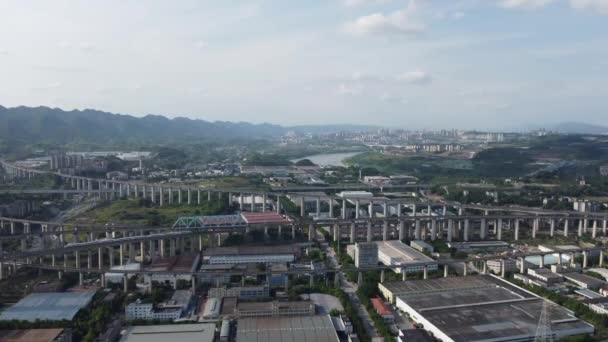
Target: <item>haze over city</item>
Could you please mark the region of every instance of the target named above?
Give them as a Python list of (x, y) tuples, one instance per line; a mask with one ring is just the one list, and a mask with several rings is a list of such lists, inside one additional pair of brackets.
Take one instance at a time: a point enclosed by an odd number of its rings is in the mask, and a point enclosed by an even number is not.
[(179, 0), (105, 0), (0, 0), (0, 342), (485, 342), (489, 341), (608, 342), (608, 0)]
[(212, 120), (266, 122), (285, 125), (350, 123), (409, 128), (438, 128), (521, 129), (574, 120), (597, 124), (605, 124), (608, 62), (608, 3), (604, 0), (410, 0), (318, 0), (301, 2), (267, 1), (236, 2), (232, 1), (151, 1), (144, 3), (132, 1), (3, 1), (0, 5), (0, 75), (0, 104), (11, 107), (23, 105), (59, 107), (66, 110), (88, 108), (140, 116), (150, 113)]

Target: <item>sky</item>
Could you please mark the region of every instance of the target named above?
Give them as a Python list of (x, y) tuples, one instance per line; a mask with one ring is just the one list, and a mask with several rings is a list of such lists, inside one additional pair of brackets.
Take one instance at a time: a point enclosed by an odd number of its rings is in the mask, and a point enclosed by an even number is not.
[(268, 122), (285, 125), (312, 124), (368, 124), (399, 128), (456, 128), (511, 129), (569, 121), (608, 124), (608, 0), (367, 0), (147, 1), (133, 0), (67, 1), (0, 0), (0, 106), (51, 106), (68, 110), (89, 108), (138, 116), (153, 114), (228, 121)]

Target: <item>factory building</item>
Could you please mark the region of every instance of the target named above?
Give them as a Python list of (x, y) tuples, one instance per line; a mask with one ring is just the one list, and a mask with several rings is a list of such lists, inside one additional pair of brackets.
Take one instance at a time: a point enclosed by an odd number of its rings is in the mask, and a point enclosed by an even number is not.
[(281, 246), (248, 246), (211, 248), (204, 251), (203, 261), (208, 264), (214, 265), (219, 264), (229, 264), (233, 265), (251, 263), (290, 263), (295, 261), (296, 257), (299, 253), (299, 248), (289, 245)]
[(353, 259), (356, 267), (370, 267), (378, 265), (378, 247), (376, 243), (372, 242), (366, 243), (355, 243), (357, 244), (347, 246), (347, 252), (349, 256)]
[(444, 342), (497, 341), (534, 341), (537, 330), (537, 325), (544, 310), (549, 326), (547, 330), (552, 336), (545, 336), (555, 341), (568, 336), (584, 334), (592, 334), (594, 330), (593, 326), (577, 318), (574, 313), (554, 303), (548, 301), (510, 283), (501, 278), (490, 275), (442, 278), (401, 282), (390, 282), (379, 285), (381, 292), (395, 302), (396, 307), (410, 316), (415, 322), (420, 324), (436, 338)]
[(393, 270), (397, 273), (401, 273), (403, 269), (407, 273), (423, 272), (425, 265), (427, 266), (427, 271), (436, 271), (438, 267), (437, 263), (431, 258), (423, 254), (399, 240), (393, 240), (391, 241), (380, 241), (376, 242), (378, 253), (378, 261), (387, 266), (392, 266), (397, 267)]

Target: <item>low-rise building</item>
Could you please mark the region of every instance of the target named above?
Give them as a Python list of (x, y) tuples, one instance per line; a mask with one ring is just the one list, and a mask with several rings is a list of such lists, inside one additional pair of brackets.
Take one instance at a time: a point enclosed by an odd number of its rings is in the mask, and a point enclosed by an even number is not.
[(179, 319), (189, 309), (192, 299), (192, 292), (187, 290), (176, 290), (172, 296), (171, 299), (156, 306), (151, 303), (143, 303), (140, 301), (128, 304), (125, 309), (125, 315), (127, 320), (159, 320), (163, 321)]
[(376, 312), (381, 316), (384, 321), (390, 324), (394, 323), (394, 315), (390, 308), (390, 306), (384, 302), (381, 298), (375, 297), (377, 298), (371, 298), (371, 302)]
[(574, 284), (579, 287), (587, 289), (597, 289), (603, 287), (606, 283), (606, 282), (588, 275), (580, 273), (566, 273), (562, 276), (569, 282)]
[(205, 319), (215, 319), (219, 317), (220, 313), (221, 304), (221, 300), (217, 298), (209, 298), (206, 302), (203, 310), (202, 317)]
[(315, 305), (311, 302), (306, 301), (296, 302), (287, 302), (273, 301), (271, 302), (244, 302), (238, 303), (234, 314), (236, 318), (253, 317), (289, 316), (310, 316), (315, 314)]
[(215, 337), (215, 329), (216, 327), (214, 323), (199, 323), (195, 324), (184, 324), (162, 325), (134, 326), (128, 327), (119, 342), (164, 342), (168, 341), (173, 342), (190, 342), (194, 341), (201, 342), (213, 342)]
[(375, 242), (378, 253), (377, 260), (387, 266), (395, 266), (395, 273), (401, 273), (403, 272), (410, 273), (422, 272), (426, 266), (427, 271), (436, 271), (438, 266), (435, 260), (421, 253), (404, 243), (398, 240), (393, 240), (389, 241), (381, 241)]
[(413, 240), (410, 242), (410, 246), (416, 250), (423, 253), (425, 252), (432, 253), (434, 252), (434, 247), (431, 245), (421, 240)]
[(378, 247), (376, 243), (372, 242), (362, 242), (347, 246), (347, 252), (353, 259), (356, 267), (370, 267), (377, 266), (378, 262)]
[(505, 259), (499, 259), (487, 260), (486, 265), (487, 263), (487, 268), (492, 272), (496, 274), (500, 274), (502, 271), (503, 262), (505, 268), (505, 272), (511, 272), (516, 270), (517, 268), (517, 261), (514, 259), (509, 258)]
[(213, 298), (236, 297), (240, 299), (255, 299), (266, 298), (270, 297), (270, 292), (268, 286), (262, 285), (264, 286), (254, 286), (232, 287), (218, 287), (210, 288), (208, 292), (208, 297)]
[(288, 245), (282, 246), (249, 246), (227, 247), (210, 248), (204, 251), (203, 261), (208, 264), (230, 264), (234, 265), (238, 264), (255, 263), (290, 263), (295, 261), (296, 255), (299, 255), (299, 250), (293, 246)]
[(559, 283), (563, 282), (563, 276), (560, 274), (552, 272), (550, 270), (543, 268), (534, 269), (530, 267), (527, 271), (528, 275), (543, 282), (549, 286)]
[(608, 302), (600, 302), (596, 303), (592, 303), (588, 304), (589, 308), (593, 311), (600, 314), (604, 314), (604, 315), (608, 314)]

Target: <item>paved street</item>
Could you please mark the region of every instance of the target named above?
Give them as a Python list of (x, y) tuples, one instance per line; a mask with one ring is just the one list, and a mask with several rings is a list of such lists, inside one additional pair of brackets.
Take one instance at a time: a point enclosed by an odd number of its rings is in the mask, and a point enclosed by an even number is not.
[[(358, 316), (362, 318), (364, 326), (368, 335), (372, 338), (378, 337), (378, 334), (375, 328), (372, 320), (367, 311), (363, 305), (359, 300), (356, 294), (357, 288), (357, 284), (352, 283), (348, 281), (344, 274), (340, 271), (337, 275), (340, 279), (341, 289), (346, 292), (350, 300), (352, 305), (356, 308)], [(341, 267), (338, 262), (336, 254), (334, 250), (331, 246), (328, 246), (325, 251), (327, 256), (329, 259), (331, 266), (333, 266), (337, 269), (340, 269)]]

